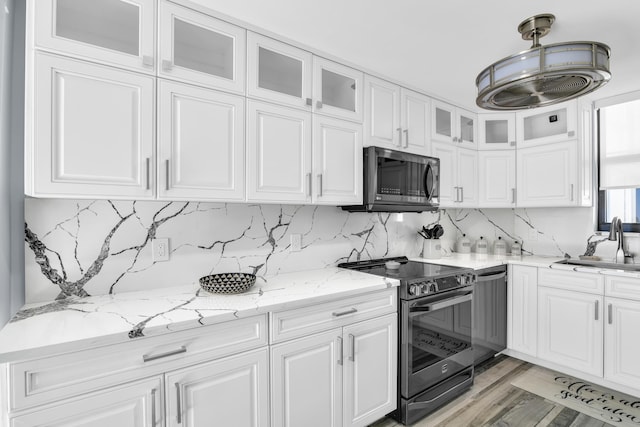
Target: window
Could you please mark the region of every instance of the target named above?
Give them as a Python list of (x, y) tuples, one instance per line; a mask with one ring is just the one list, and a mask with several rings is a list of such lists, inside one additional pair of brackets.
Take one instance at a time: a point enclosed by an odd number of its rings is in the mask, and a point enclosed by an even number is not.
[(608, 103), (597, 109), (598, 125), (599, 190), (598, 203), (598, 230), (609, 231), (612, 218), (617, 217), (622, 219), (624, 231), (640, 232), (640, 93), (636, 93), (630, 100), (629, 94), (615, 103)]

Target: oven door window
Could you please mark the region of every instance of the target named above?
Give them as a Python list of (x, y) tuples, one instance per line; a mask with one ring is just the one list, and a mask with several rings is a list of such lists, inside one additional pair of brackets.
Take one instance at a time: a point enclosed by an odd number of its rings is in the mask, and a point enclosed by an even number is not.
[(412, 162), (408, 160), (383, 157), (377, 157), (377, 194), (402, 197), (418, 197), (430, 199), (434, 188), (434, 173), (431, 164)]
[(469, 353), (472, 347), (471, 335), (472, 323), (472, 302), (470, 297), (459, 297), (449, 299), (450, 305), (446, 302), (437, 302), (427, 305), (417, 304), (410, 308), (408, 331), (407, 354), (410, 368), (409, 375), (416, 374), (423, 370), (444, 360), (454, 358), (464, 352)]

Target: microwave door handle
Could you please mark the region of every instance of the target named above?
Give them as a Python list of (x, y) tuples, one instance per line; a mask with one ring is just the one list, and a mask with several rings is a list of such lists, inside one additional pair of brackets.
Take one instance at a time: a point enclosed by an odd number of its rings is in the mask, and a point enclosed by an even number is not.
[(423, 177), (423, 186), (426, 197), (427, 196), (428, 201), (432, 200), (434, 188), (433, 181), (432, 179), (432, 185), (430, 189), (428, 188), (429, 176), (433, 175), (432, 166), (429, 164), (427, 164), (425, 170)]

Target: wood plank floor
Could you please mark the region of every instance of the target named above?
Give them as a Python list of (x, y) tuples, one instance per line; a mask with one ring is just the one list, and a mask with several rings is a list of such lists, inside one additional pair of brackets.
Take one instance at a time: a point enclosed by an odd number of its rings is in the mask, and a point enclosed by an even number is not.
[[(417, 427), (468, 427), (482, 426), (505, 427), (602, 427), (611, 425), (511, 385), (512, 381), (521, 374), (531, 368), (533, 365), (510, 357), (500, 356), (476, 368), (476, 374), (473, 387), (469, 391), (413, 425)], [(403, 426), (388, 417), (371, 425), (371, 427), (390, 427)]]

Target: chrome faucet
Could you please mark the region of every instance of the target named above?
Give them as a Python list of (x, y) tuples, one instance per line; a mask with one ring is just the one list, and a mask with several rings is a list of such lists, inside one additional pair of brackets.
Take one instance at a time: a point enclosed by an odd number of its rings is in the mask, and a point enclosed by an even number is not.
[(617, 217), (614, 217), (611, 222), (610, 232), (609, 235), (608, 240), (613, 241), (618, 241), (618, 246), (615, 257), (615, 263), (625, 263), (625, 257), (631, 256), (624, 250), (624, 236), (622, 224), (622, 220)]

